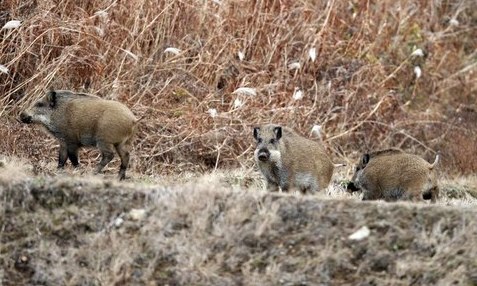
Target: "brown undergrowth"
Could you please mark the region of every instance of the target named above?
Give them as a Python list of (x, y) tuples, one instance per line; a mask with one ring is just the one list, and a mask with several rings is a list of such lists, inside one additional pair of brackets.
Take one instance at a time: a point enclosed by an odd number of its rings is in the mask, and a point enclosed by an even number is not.
[[(0, 10), (0, 285), (331, 285), (477, 285), (475, 209), (477, 184), (476, 127), (477, 9), (473, 0), (347, 1), (133, 0), (64, 1), (2, 0)], [(19, 124), (17, 114), (51, 88), (87, 92), (126, 103), (141, 120), (128, 182), (116, 182), (117, 160), (108, 167), (105, 176), (90, 177), (99, 155), (94, 149), (80, 152), (81, 168), (56, 171), (57, 143), (38, 128)], [(321, 139), (336, 163), (348, 163), (347, 167), (339, 169), (329, 190), (314, 196), (263, 193), (259, 175), (252, 168), (252, 126), (268, 122), (284, 123), (306, 136), (319, 140), (311, 131), (314, 125), (321, 126)], [(443, 159), (439, 167), (442, 196), (436, 205), (358, 201), (360, 196), (345, 193), (341, 185), (353, 172), (352, 166), (364, 151), (395, 146), (420, 155), (431, 162), (438, 151)], [(348, 237), (366, 225), (370, 235), (356, 242)], [(12, 20), (22, 21), (18, 28), (1, 28)], [(214, 175), (200, 175), (212, 171)]]
[[(251, 127), (257, 123), (274, 122), (286, 124), (309, 136), (314, 125), (321, 125), (324, 144), (336, 160), (351, 162), (359, 157), (359, 153), (376, 148), (400, 147), (431, 159), (438, 150), (442, 154), (444, 170), (449, 173), (470, 174), (477, 170), (476, 147), (476, 81), (477, 11), (473, 0), (455, 1), (199, 1), (187, 0), (161, 1), (61, 1), (5, 0), (0, 3), (0, 27), (12, 20), (21, 20), (20, 28), (0, 30), (0, 62), (8, 72), (0, 72), (0, 152), (33, 160), (42, 169), (43, 161), (55, 161), (55, 143), (36, 129), (23, 126), (17, 122), (18, 113), (50, 88), (84, 91), (125, 102), (142, 120), (135, 148), (134, 171), (149, 175), (251, 165)], [(97, 154), (90, 151), (81, 155), (83, 163), (93, 161)], [(295, 88), (304, 92), (301, 99), (292, 99)], [(251, 93), (236, 92), (239, 87), (254, 88)], [(417, 78), (416, 67), (422, 72)]]

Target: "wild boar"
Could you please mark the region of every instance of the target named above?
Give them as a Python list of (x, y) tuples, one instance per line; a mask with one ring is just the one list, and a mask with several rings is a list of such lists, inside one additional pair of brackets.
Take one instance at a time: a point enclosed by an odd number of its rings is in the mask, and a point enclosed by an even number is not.
[(74, 167), (78, 167), (78, 148), (91, 146), (96, 147), (100, 150), (102, 158), (96, 169), (96, 173), (100, 173), (105, 166), (113, 159), (115, 149), (121, 160), (121, 164), (119, 172), (119, 180), (126, 179), (126, 173), (129, 163), (133, 137), (136, 127), (137, 119), (126, 106), (116, 101), (102, 99), (97, 96), (63, 90), (52, 90), (20, 114), (20, 120), (24, 123), (29, 123), (41, 124), (44, 128), (60, 142), (58, 165), (59, 169), (63, 168), (68, 158)]
[(289, 128), (273, 124), (253, 128), (253, 135), (257, 144), (254, 154), (255, 161), (259, 169), (266, 180), (266, 187), (268, 191), (278, 191), (280, 187), (283, 192), (287, 192), (291, 189), (299, 190), (303, 193), (309, 192), (313, 193), (326, 188), (329, 184), (333, 173), (334, 165), (326, 154), (324, 149), (320, 144), (316, 142), (301, 136)]
[(383, 199), (387, 201), (395, 201), (399, 199), (417, 201), (430, 199), (432, 203), (435, 203), (439, 195), (439, 188), (437, 182), (437, 176), (435, 168), (439, 160), (439, 155), (436, 156), (435, 161), (431, 164), (426, 161), (417, 155), (406, 153), (401, 150), (392, 148), (364, 154), (358, 164), (348, 189), (353, 192), (354, 191), (363, 190), (363, 200), (370, 200)]

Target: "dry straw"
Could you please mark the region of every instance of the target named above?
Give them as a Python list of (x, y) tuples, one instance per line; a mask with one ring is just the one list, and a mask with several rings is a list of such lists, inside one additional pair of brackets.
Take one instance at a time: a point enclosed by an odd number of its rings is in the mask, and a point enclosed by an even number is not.
[[(22, 126), (16, 120), (17, 114), (51, 87), (84, 91), (125, 102), (142, 120), (135, 149), (134, 168), (140, 173), (151, 174), (242, 165), (250, 167), (252, 145), (251, 128), (254, 124), (273, 122), (286, 124), (306, 135), (314, 125), (321, 125), (327, 134), (320, 134), (333, 156), (352, 162), (363, 151), (391, 146), (403, 148), (431, 158), (438, 149), (444, 156), (443, 164), (447, 170), (468, 173), (477, 171), (475, 136), (476, 102), (475, 62), (477, 41), (472, 0), (454, 2), (440, 1), (381, 1), (371, 4), (359, 1), (198, 1), (189, 0), (157, 1), (62, 1), (61, 5), (49, 0), (31, 1), (2, 1), (0, 26), (9, 28), (0, 29), (0, 78), (1, 152), (31, 159), (35, 162), (55, 160), (54, 142), (36, 130)], [(299, 86), (303, 96), (298, 101), (291, 98), (295, 88)], [(88, 154), (82, 162), (96, 159)], [(207, 110), (215, 110), (214, 116)]]

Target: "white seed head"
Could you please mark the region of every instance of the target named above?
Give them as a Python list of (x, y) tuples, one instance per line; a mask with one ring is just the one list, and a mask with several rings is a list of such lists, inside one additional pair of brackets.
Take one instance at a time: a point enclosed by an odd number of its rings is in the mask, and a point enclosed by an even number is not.
[(105, 19), (108, 17), (108, 12), (103, 10), (100, 10), (96, 12), (95, 11), (94, 15), (99, 17)]
[(141, 220), (145, 217), (146, 213), (146, 210), (144, 209), (131, 209), (129, 213), (129, 218), (136, 221)]
[(321, 137), (322, 128), (321, 125), (313, 125), (311, 132), (313, 134), (319, 137)]
[(8, 21), (2, 28), (3, 29), (13, 29), (17, 28), (21, 26), (21, 21), (17, 20), (10, 20), (12, 21)]
[(289, 64), (288, 67), (289, 70), (293, 70), (300, 69), (301, 67), (301, 66), (300, 62), (293, 62)]
[(116, 78), (115, 80), (114, 78), (112, 85), (113, 89), (119, 89), (121, 86), (120, 81)]
[(1, 64), (0, 65), (0, 72), (7, 74), (9, 73), (9, 69), (5, 66)]
[(119, 217), (115, 219), (114, 221), (114, 225), (117, 229), (118, 228), (124, 223), (124, 219), (120, 217)]
[(212, 109), (208, 109), (207, 113), (213, 118), (217, 117), (218, 113), (216, 109), (214, 108), (210, 108)]
[(294, 100), (301, 100), (303, 97), (304, 96), (303, 91), (302, 91), (297, 87), (295, 87), (295, 89), (292, 97), (293, 97)]
[(420, 67), (419, 66), (415, 66), (414, 68), (414, 72), (416, 76), (416, 78), (420, 78), (422, 74), (422, 71)]
[(232, 94), (240, 94), (252, 96), (256, 96), (257, 94), (256, 89), (254, 88), (245, 87), (241, 87), (232, 92), (234, 93)]
[(358, 240), (358, 241), (363, 239), (369, 236), (370, 234), (370, 229), (366, 226), (364, 226), (362, 227), (348, 237), (348, 239), (353, 240)]
[(411, 55), (411, 56), (422, 57), (424, 56), (424, 53), (422, 49), (418, 48), (419, 49), (414, 50)]
[(103, 37), (105, 36), (105, 33), (103, 29), (99, 27), (95, 27), (95, 30), (98, 35), (98, 36)]
[(171, 53), (177, 55), (181, 52), (181, 50), (177, 48), (171, 47), (169, 47), (165, 49), (164, 52), (165, 53)]
[(245, 54), (241, 51), (238, 52), (238, 57), (240, 61), (243, 61), (245, 57)]
[(243, 106), (243, 102), (238, 98), (234, 100), (234, 108), (239, 108)]
[(455, 27), (459, 26), (459, 21), (456, 19), (454, 18), (449, 21), (450, 26), (454, 26)]
[(308, 53), (309, 57), (313, 63), (316, 59), (316, 48), (310, 48)]
[(135, 60), (137, 61), (138, 60), (138, 56), (130, 51), (128, 50), (122, 49), (125, 53)]

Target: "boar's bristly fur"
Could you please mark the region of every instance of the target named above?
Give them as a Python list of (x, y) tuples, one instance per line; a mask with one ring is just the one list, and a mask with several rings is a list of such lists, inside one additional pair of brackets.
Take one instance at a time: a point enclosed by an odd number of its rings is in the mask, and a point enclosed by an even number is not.
[(313, 193), (328, 187), (333, 173), (334, 165), (326, 154), (323, 147), (319, 143), (301, 136), (289, 128), (273, 124), (268, 124), (263, 126), (254, 128), (253, 133), (257, 144), (254, 156), (257, 165), (266, 181), (267, 190), (272, 191), (278, 191), (280, 187), (284, 193), (292, 189), (300, 191), (303, 193), (309, 192)]
[(20, 114), (20, 120), (25, 123), (34, 123), (43, 125), (60, 143), (58, 168), (63, 168), (68, 158), (75, 167), (79, 166), (78, 157), (78, 149), (82, 147), (97, 147), (101, 152), (102, 159), (95, 169), (98, 174), (112, 160), (116, 150), (121, 160), (121, 165), (118, 178), (125, 179), (129, 163), (133, 137), (136, 129), (137, 119), (129, 109), (120, 102), (102, 99), (97, 96), (63, 90), (51, 90), (28, 109)]
[(406, 200), (418, 201), (430, 199), (434, 204), (439, 194), (439, 188), (437, 182), (437, 176), (435, 168), (439, 160), (438, 154), (432, 165), (417, 155), (406, 153), (398, 149), (388, 149), (364, 154), (357, 165), (355, 173), (351, 181), (354, 188), (350, 191), (363, 190), (363, 200), (368, 200), (383, 199), (387, 201)]

